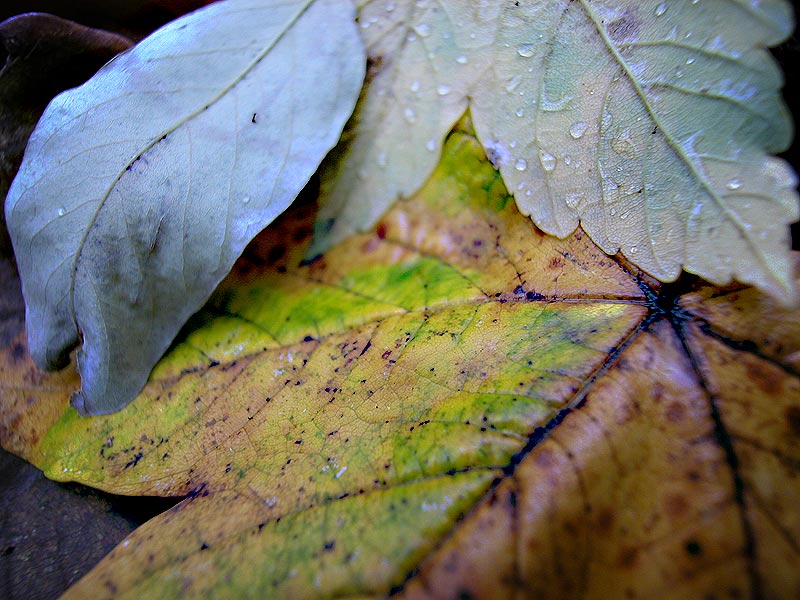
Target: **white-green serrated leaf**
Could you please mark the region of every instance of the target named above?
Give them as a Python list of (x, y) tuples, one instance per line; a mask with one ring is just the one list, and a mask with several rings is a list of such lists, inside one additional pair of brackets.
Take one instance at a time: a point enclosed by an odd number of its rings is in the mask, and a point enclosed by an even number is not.
[(127, 404), (141, 388), (154, 365), (188, 317), (202, 305), (253, 236), (284, 210), (294, 199), (339, 137), (363, 83), (365, 55), (355, 24), (352, 4), (338, 0), (227, 0), (171, 23), (110, 63), (84, 85), (54, 99), (31, 138), (23, 163), (6, 200), (6, 213), (23, 282), (31, 353), (39, 366), (58, 367), (82, 336), (83, 349), (77, 354), (83, 389), (72, 399), (82, 413), (109, 413)]
[(791, 121), (780, 97), (782, 76), (766, 48), (784, 39), (792, 29), (791, 8), (782, 0), (662, 0), (473, 2), (469, 0), (426, 2), (375, 0), (362, 6), (359, 21), (373, 65), (372, 82), (362, 97), (348, 142), (323, 174), (323, 202), (313, 254), (354, 231), (371, 226), (397, 197), (409, 195), (423, 183), (437, 163), (443, 138), (469, 106), (476, 132), (520, 207), (544, 231), (564, 238), (580, 224), (598, 245), (609, 254), (618, 252), (664, 282), (676, 279), (682, 268), (721, 285), (734, 279), (755, 285), (788, 303), (795, 299), (787, 226), (799, 217), (794, 172), (783, 162), (767, 154), (785, 149), (792, 137)]

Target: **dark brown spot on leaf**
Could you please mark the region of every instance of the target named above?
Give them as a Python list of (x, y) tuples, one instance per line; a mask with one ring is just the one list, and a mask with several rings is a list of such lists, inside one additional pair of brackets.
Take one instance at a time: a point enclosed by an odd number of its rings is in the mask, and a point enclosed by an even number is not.
[(746, 363), (747, 371), (749, 379), (755, 383), (761, 390), (767, 394), (772, 395), (779, 393), (781, 391), (783, 383), (783, 378), (774, 374), (755, 361), (748, 360)]
[(672, 423), (676, 423), (680, 421), (684, 418), (686, 412), (686, 408), (681, 402), (676, 400), (670, 403), (666, 408), (665, 415), (668, 421)]
[(786, 421), (789, 429), (794, 436), (800, 437), (800, 406), (789, 406), (785, 411)]
[(598, 533), (603, 534), (607, 534), (611, 532), (615, 519), (615, 513), (613, 509), (608, 507), (600, 510), (598, 512), (596, 523)]
[(702, 547), (698, 541), (694, 540), (690, 540), (686, 543), (685, 548), (686, 552), (691, 556), (698, 556), (702, 555), (703, 551)]
[(564, 262), (562, 258), (558, 257), (554, 257), (550, 259), (548, 264), (548, 268), (552, 270), (559, 270), (563, 268)]
[(664, 506), (667, 513), (670, 517), (679, 517), (686, 513), (689, 508), (689, 503), (683, 494), (669, 494), (664, 501)]
[(628, 569), (635, 567), (639, 559), (639, 549), (632, 547), (624, 547), (619, 551), (617, 562), (620, 567)]

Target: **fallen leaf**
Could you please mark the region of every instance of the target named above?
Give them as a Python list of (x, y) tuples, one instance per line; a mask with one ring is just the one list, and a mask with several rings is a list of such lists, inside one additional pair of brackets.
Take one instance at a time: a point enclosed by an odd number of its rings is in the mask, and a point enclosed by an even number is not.
[[(797, 432), (789, 413), (800, 410), (800, 390), (797, 373), (781, 375), (782, 367), (737, 347), (740, 340), (716, 337), (714, 329), (700, 334), (701, 322), (689, 313), (687, 321), (660, 320), (641, 333), (619, 361), (589, 393), (583, 406), (569, 414), (466, 519), (451, 538), (425, 561), (398, 596), (410, 598), (507, 598), (525, 596), (567, 599), (618, 598), (795, 598), (800, 591), (798, 538), (800, 527), (795, 509), (799, 496)], [(769, 393), (753, 388), (763, 378), (778, 377)], [(759, 317), (752, 304), (739, 304)], [(742, 437), (741, 427), (755, 435)], [(752, 411), (743, 416), (742, 403)]]
[[(82, 83), (113, 56), (129, 47), (131, 43), (125, 38), (110, 32), (89, 28), (48, 14), (26, 14), (5, 20), (0, 25), (0, 57), (4, 65), (0, 68), (0, 198), (4, 198), (17, 171), (29, 136), (47, 104), (57, 93)], [(0, 216), (0, 251), (10, 255), (11, 247), (5, 226), (5, 214)]]
[(38, 365), (49, 369), (64, 367), (71, 349), (80, 341), (84, 342), (77, 358), (82, 387), (73, 400), (81, 414), (104, 414), (125, 406), (137, 393), (181, 326), (205, 301), (252, 237), (291, 203), (337, 140), (353, 108), (363, 77), (363, 51), (349, 10), (333, 0), (293, 3), (228, 0), (174, 21), (107, 65), (83, 86), (59, 96), (51, 103), (31, 137), (25, 157), (6, 199), (6, 215), (23, 283), (30, 350)]
[[(798, 560), (793, 498), (797, 495), (798, 449), (787, 429), (800, 409), (797, 374), (784, 358), (770, 358), (758, 329), (754, 337), (714, 314), (747, 313), (756, 321), (797, 323), (798, 316), (752, 290), (703, 288), (680, 294), (610, 259), (580, 231), (565, 241), (541, 234), (515, 208), (498, 175), (484, 159), (481, 144), (460, 130), (447, 143), (439, 170), (417, 195), (396, 205), (374, 230), (336, 246), (311, 265), (299, 266), (315, 215), (308, 205), (295, 207), (250, 246), (209, 303), (155, 370), (137, 400), (115, 415), (81, 419), (67, 402), (76, 378), (69, 370), (58, 374), (40, 374), (25, 354), (22, 337), (0, 354), (0, 442), (43, 469), (50, 478), (80, 482), (117, 493), (186, 496), (175, 508), (145, 524), (112, 552), (65, 597), (382, 597), (391, 593), (434, 597), (507, 597), (540, 589), (545, 597), (653, 597), (677, 589), (684, 597), (702, 597), (704, 590), (764, 591), (763, 597), (792, 598), (799, 585), (792, 567)], [(800, 342), (789, 334), (774, 357), (792, 356)], [(767, 583), (763, 570), (774, 563), (779, 576)]]
[(454, 0), (427, 3), (376, 0), (362, 3), (359, 21), (371, 61), (369, 81), (344, 145), (323, 174), (321, 207), (312, 256), (355, 231), (371, 227), (398, 197), (409, 197), (423, 184), (438, 163), (443, 138), (469, 106), (478, 137), (521, 208), (542, 230), (563, 238), (580, 226), (607, 254), (619, 253), (661, 281), (674, 281), (683, 269), (720, 285), (735, 279), (752, 284), (791, 305), (795, 299), (788, 225), (800, 217), (795, 175), (785, 162), (767, 155), (788, 148), (793, 130), (780, 94), (783, 78), (766, 48), (786, 38), (792, 30), (791, 6), (782, 0), (729, 5), (701, 2), (677, 4), (656, 0), (477, 3)]

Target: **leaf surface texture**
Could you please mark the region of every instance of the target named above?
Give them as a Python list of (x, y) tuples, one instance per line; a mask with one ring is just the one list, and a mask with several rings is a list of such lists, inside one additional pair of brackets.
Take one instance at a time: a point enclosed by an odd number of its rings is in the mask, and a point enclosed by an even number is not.
[(6, 201), (7, 218), (23, 282), (31, 353), (40, 367), (62, 367), (70, 350), (81, 340), (84, 344), (77, 357), (83, 385), (74, 404), (85, 414), (107, 413), (125, 406), (143, 386), (152, 368), (188, 317), (202, 305), (250, 240), (291, 203), (337, 140), (352, 109), (363, 79), (363, 49), (346, 4), (329, 0), (296, 2), (228, 0), (174, 21), (107, 65), (85, 85), (55, 98), (32, 135), (24, 160)]
[(67, 406), (75, 371), (41, 374), (26, 356), (22, 337), (0, 352), (0, 439), (5, 447), (27, 458), (55, 479), (77, 481), (117, 493), (185, 497), (178, 506), (146, 524), (113, 551), (66, 596), (169, 597), (383, 597), (390, 593), (412, 596), (506, 598), (539, 592), (562, 598), (656, 597), (664, 590), (700, 598), (722, 589), (734, 596), (790, 597), (798, 590), (796, 537), (798, 376), (796, 365), (798, 312), (786, 310), (755, 289), (699, 287), (678, 293), (607, 256), (580, 231), (566, 240), (542, 235), (520, 214), (476, 139), (458, 130), (446, 143), (442, 165), (417, 195), (396, 204), (375, 229), (338, 245), (313, 264), (299, 266), (315, 215), (312, 206), (296, 206), (251, 244), (214, 296), (159, 365), (139, 398), (117, 414), (85, 419)]
[(323, 199), (312, 256), (356, 230), (372, 226), (397, 198), (412, 195), (436, 167), (445, 135), (468, 108), (478, 136), (519, 206), (543, 231), (564, 238), (580, 225), (606, 253), (622, 255), (661, 281), (674, 281), (683, 268), (719, 285), (735, 280), (755, 285), (790, 304), (795, 299), (788, 225), (800, 217), (795, 175), (785, 162), (767, 155), (787, 148), (791, 140), (792, 124), (780, 97), (782, 76), (766, 48), (783, 40), (792, 29), (791, 6), (782, 0), (673, 2), (655, 0), (614, 2), (567, 1), (490, 3), (460, 0), (413, 2), (378, 0), (363, 4), (358, 18), (371, 60), (370, 85), (364, 93), (345, 146), (329, 164), (323, 182)]

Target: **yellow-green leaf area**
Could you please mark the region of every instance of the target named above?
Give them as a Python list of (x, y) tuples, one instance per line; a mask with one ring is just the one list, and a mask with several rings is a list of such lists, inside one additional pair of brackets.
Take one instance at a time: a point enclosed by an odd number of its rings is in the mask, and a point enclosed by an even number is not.
[[(73, 479), (120, 491), (135, 490), (139, 485), (152, 492), (175, 488), (176, 494), (187, 488), (180, 484), (190, 468), (203, 475), (203, 481), (216, 487), (235, 490), (239, 484), (266, 485), (275, 472), (290, 473), (298, 480), (320, 472), (315, 496), (322, 498), (341, 493), (343, 487), (335, 476), (344, 465), (365, 486), (373, 480), (363, 474), (390, 470), (396, 481), (475, 466), (500, 465), (523, 446), (533, 427), (554, 414), (607, 358), (608, 353), (636, 324), (641, 312), (620, 304), (600, 304), (588, 307), (565, 303), (489, 301), (483, 303), (454, 305), (429, 313), (411, 313), (390, 317), (350, 333), (268, 351), (185, 376), (160, 393), (143, 396), (119, 414), (85, 420), (71, 410), (48, 433), (41, 447), (47, 475), (57, 479)], [(248, 477), (231, 479), (231, 473), (243, 471)], [(218, 463), (226, 465), (221, 474), (213, 469)]]
[[(428, 199), (430, 205), (434, 206), (446, 216), (455, 217), (466, 207), (499, 213), (511, 206), (513, 198), (508, 192), (498, 171), (487, 161), (482, 148), (477, 152), (462, 147), (478, 146), (476, 139), (471, 135), (472, 127), (471, 119), (467, 117), (456, 125), (457, 133), (447, 141), (453, 151), (442, 155), (438, 169), (449, 174), (448, 178), (436, 177), (429, 179), (421, 193), (421, 197)], [(479, 188), (483, 193), (474, 193)], [(467, 151), (471, 154), (468, 158)]]
[[(119, 413), (86, 419), (66, 407), (70, 388), (45, 374), (41, 385), (63, 386), (63, 412), (30, 453), (50, 478), (82, 482), (114, 493), (189, 496), (180, 505), (143, 528), (107, 558), (78, 594), (114, 585), (120, 595), (145, 596), (157, 589), (170, 598), (188, 591), (200, 597), (252, 588), (254, 594), (301, 597), (384, 592), (399, 582), (477, 500), (545, 425), (566, 407), (579, 402), (596, 377), (604, 372), (647, 316), (647, 305), (634, 278), (580, 235), (565, 242), (541, 235), (516, 209), (473, 137), (457, 131), (446, 141), (444, 162), (419, 194), (398, 203), (373, 232), (351, 238), (308, 265), (299, 263), (304, 247), (293, 247), (314, 216), (300, 205), (259, 238), (159, 366), (141, 396)], [(438, 210), (459, 198), (457, 214)], [(263, 568), (240, 568), (256, 560)]]
[[(265, 267), (257, 272), (233, 273), (204, 313), (194, 319), (199, 325), (164, 360), (159, 372), (136, 402), (118, 414), (85, 420), (68, 410), (40, 445), (49, 477), (83, 481), (112, 491), (182, 494), (203, 484), (213, 489), (271, 489), (281, 477), (294, 483), (319, 477), (299, 495), (284, 485), (282, 493), (299, 505), (344, 493), (347, 479), (368, 487), (377, 479), (391, 483), (468, 467), (500, 465), (524, 445), (526, 436), (573, 397), (641, 320), (645, 308), (628, 302), (554, 302), (524, 289), (531, 281), (510, 281), (505, 260), (491, 259), (503, 267), (482, 272), (470, 266), (479, 260), (468, 254), (450, 261), (451, 248), (421, 250), (415, 243), (395, 240), (391, 214), (387, 232), (352, 240), (309, 266)], [(513, 231), (515, 223), (531, 229), (512, 206), (498, 201), (497, 174), (480, 159), (482, 150), (472, 137), (457, 132), (450, 139), (441, 168), (418, 196), (400, 205), (409, 215), (441, 200), (440, 188), (461, 189), (465, 199), (459, 220), (486, 222), (487, 214)], [(482, 247), (508, 253), (517, 240), (488, 239)], [(480, 276), (481, 290), (470, 282)], [(345, 465), (347, 476), (336, 476)]]
[[(70, 590), (64, 598), (77, 598), (95, 595), (106, 577), (120, 585), (120, 580), (131, 583), (116, 598), (166, 598), (189, 597), (274, 598), (343, 597), (358, 593), (379, 594), (402, 582), (402, 578), (434, 547), (433, 541), (442, 537), (473, 505), (498, 475), (498, 471), (477, 471), (417, 481), (411, 484), (345, 498), (281, 518), (248, 525), (221, 536), (203, 526), (202, 515), (207, 498), (200, 497), (183, 508), (181, 517), (197, 525), (179, 532), (171, 556), (149, 556), (145, 542), (148, 533), (158, 527), (157, 535), (177, 534), (176, 514), (166, 514), (137, 531), (98, 566), (90, 580), (85, 580)], [(111, 573), (114, 561), (124, 560), (130, 573)], [(257, 504), (252, 498), (238, 497), (227, 502), (233, 506)]]
[(484, 295), (481, 290), (474, 286), (469, 278), (472, 274), (463, 273), (435, 259), (423, 257), (409, 260), (399, 264), (377, 269), (356, 271), (343, 278), (342, 285), (365, 296), (382, 298), (385, 302), (394, 304), (406, 310), (412, 311), (476, 299)]

